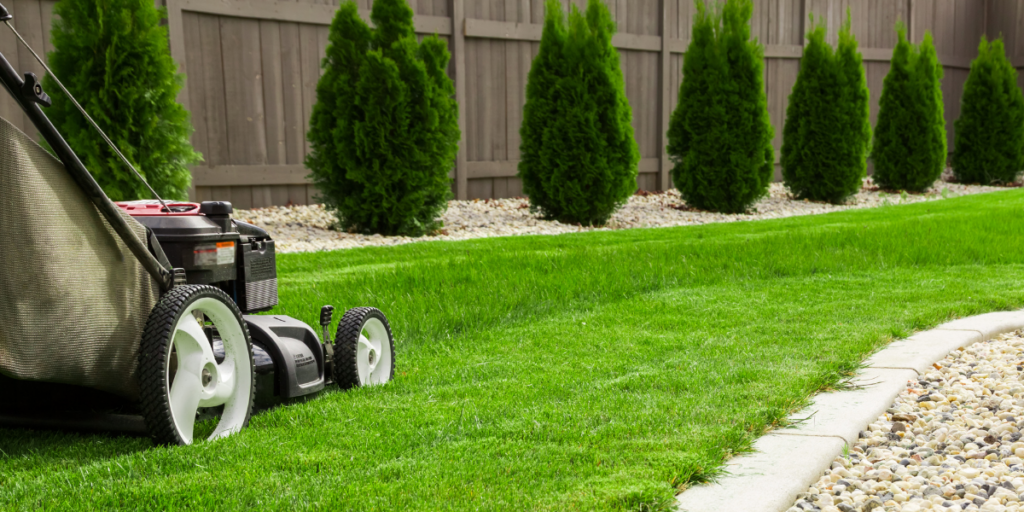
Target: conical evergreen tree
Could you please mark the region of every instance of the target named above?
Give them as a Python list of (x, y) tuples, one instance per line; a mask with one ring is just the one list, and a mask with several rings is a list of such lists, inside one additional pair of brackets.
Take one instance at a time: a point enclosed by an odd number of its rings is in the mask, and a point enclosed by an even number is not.
[(336, 211), (342, 229), (367, 233), (420, 235), (434, 230), (451, 194), (449, 173), (454, 163), (460, 137), (453, 83), (445, 72), (450, 56), (446, 44), (434, 35), (418, 43), (414, 32), (413, 12), (404, 0), (375, 0), (370, 17), (376, 28), (372, 29), (359, 17), (356, 2), (348, 1), (339, 8), (330, 29), (324, 73), (317, 85), (317, 101), (313, 109), (308, 137), (312, 151), (305, 161), (326, 205)]
[(1000, 38), (989, 43), (983, 35), (979, 48), (979, 55), (972, 63), (970, 73), (964, 88), (961, 117), (955, 122), (955, 150), (953, 156), (953, 169), (957, 180), (964, 183), (1007, 184), (1016, 181), (1024, 167), (1024, 96), (1017, 84), (1017, 72), (1006, 56), (1003, 42)]
[[(184, 80), (170, 54), (167, 29), (160, 24), (167, 12), (155, 8), (152, 0), (63, 0), (55, 4), (51, 38), (54, 49), (48, 56), (48, 65), (121, 151), (162, 197), (177, 200), (186, 200), (191, 181), (189, 165), (202, 160), (188, 141), (192, 131), (188, 111), (175, 101)], [(112, 200), (130, 200), (151, 197), (150, 191), (125, 166), (57, 86), (49, 75), (42, 80), (54, 103), (45, 112)]]
[(564, 68), (563, 57), (567, 34), (564, 17), (560, 13), (561, 5), (557, 10), (551, 9), (553, 3), (549, 0), (546, 5), (549, 8), (546, 13), (543, 30), (538, 52), (532, 63), (527, 82), (526, 101), (523, 112), (523, 119), (520, 131), (520, 162), (518, 168), (518, 175), (522, 181), (524, 193), (528, 196), (532, 205), (542, 205), (554, 203), (556, 195), (548, 186), (548, 167), (551, 152), (545, 150), (547, 122), (557, 116), (557, 106), (553, 93), (561, 78), (560, 70)]
[(914, 191), (923, 191), (932, 186), (944, 170), (947, 156), (947, 143), (941, 85), (943, 69), (938, 60), (931, 34), (926, 32), (923, 42), (917, 48), (906, 39), (906, 27), (901, 23), (897, 26), (898, 42), (894, 50), (890, 71), (884, 81), (872, 154), (875, 171), (873, 178), (876, 184), (888, 189)]
[(856, 40), (852, 33), (849, 12), (839, 35), (839, 44), (835, 53), (826, 41), (826, 30), (823, 22), (816, 23), (809, 33), (796, 83), (790, 96), (785, 127), (781, 161), (786, 185), (796, 197), (839, 204), (860, 189), (866, 172), (866, 159), (870, 142), (869, 96), (865, 74)]
[(871, 147), (872, 132), (870, 116), (870, 91), (867, 84), (866, 74), (857, 40), (851, 29), (849, 10), (846, 22), (839, 34), (836, 57), (840, 67), (840, 76), (844, 93), (841, 99), (841, 113), (843, 118), (848, 120), (847, 124), (841, 128), (850, 143), (841, 148), (841, 153), (854, 169), (847, 175), (848, 183), (855, 186), (854, 193), (862, 187), (867, 168), (867, 160)]
[(773, 128), (769, 120), (763, 75), (763, 47), (750, 37), (750, 20), (753, 10), (752, 0), (726, 0), (721, 11), (709, 10), (702, 0), (696, 0), (697, 13), (693, 27), (693, 36), (684, 59), (684, 69), (678, 105), (670, 121), (668, 152), (675, 164), (672, 177), (683, 198), (695, 208), (730, 213), (743, 213), (757, 200), (766, 195), (774, 173)]
[(610, 42), (616, 26), (607, 7), (600, 0), (589, 0), (585, 15), (573, 6), (566, 26), (559, 0), (548, 0), (544, 29), (540, 49), (529, 74), (523, 124), (519, 176), (533, 208), (548, 218), (586, 225), (603, 225), (635, 190), (639, 153), (631, 125), (632, 111), (627, 99), (617, 51)]

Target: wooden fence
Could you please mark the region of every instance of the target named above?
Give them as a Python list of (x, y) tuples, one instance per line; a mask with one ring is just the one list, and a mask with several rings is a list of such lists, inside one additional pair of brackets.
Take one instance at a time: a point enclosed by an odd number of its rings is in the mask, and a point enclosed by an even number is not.
[[(171, 53), (188, 78), (179, 100), (190, 109), (195, 130), (193, 142), (206, 161), (194, 169), (195, 199), (227, 199), (242, 208), (314, 202), (316, 191), (308, 184), (302, 163), (308, 147), (305, 137), (330, 23), (339, 0), (155, 0), (168, 8)], [(544, 0), (408, 0), (416, 13), (416, 29), (419, 34), (438, 34), (449, 43), (463, 138), (453, 175), (453, 190), (459, 198), (511, 197), (523, 193), (516, 173), (527, 75), (541, 35)], [(779, 147), (789, 93), (796, 79), (809, 13), (824, 17), (833, 41), (848, 8), (864, 57), (872, 103), (872, 121), (876, 119), (878, 100), (896, 37), (893, 27), (898, 20), (906, 22), (915, 43), (931, 30), (945, 70), (943, 85), (951, 149), (962, 89), (981, 34), (1004, 35), (1014, 63), (1024, 68), (1024, 35), (1016, 37), (1024, 22), (1024, 0), (755, 0), (752, 33), (765, 45), (768, 104)], [(607, 0), (620, 31), (612, 41), (619, 48), (641, 156), (639, 186), (650, 191), (671, 186), (665, 136), (681, 79), (682, 59), (690, 37), (694, 0)], [(53, 0), (13, 0), (15, 24), (35, 47), (47, 50)], [(0, 31), (0, 48), (20, 70), (39, 72), (9, 34)], [(27, 123), (8, 99), (0, 100), (0, 114), (25, 128)], [(357, 0), (366, 19), (373, 0)], [(585, 6), (585, 0), (563, 0), (563, 5)]]

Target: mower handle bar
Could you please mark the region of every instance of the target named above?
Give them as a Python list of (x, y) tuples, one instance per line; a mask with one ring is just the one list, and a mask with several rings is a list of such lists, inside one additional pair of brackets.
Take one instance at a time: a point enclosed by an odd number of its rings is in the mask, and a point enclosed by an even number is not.
[[(159, 284), (163, 291), (169, 290), (173, 284), (173, 273), (164, 267), (145, 244), (136, 235), (122, 215), (119, 208), (112, 202), (44, 113), (34, 96), (30, 98), (23, 89), (25, 82), (0, 51), (0, 81), (39, 131), (72, 177), (145, 269)], [(0, 3), (0, 21), (8, 22), (12, 17), (4, 6)]]

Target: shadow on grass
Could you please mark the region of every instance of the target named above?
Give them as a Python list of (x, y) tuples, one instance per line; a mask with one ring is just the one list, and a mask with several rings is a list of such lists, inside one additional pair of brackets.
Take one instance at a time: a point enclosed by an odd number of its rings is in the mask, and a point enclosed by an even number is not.
[[(0, 427), (0, 474), (18, 472), (44, 470), (48, 468), (65, 468), (96, 463), (132, 454), (145, 452), (156, 447), (149, 435), (143, 432), (107, 431), (93, 429), (59, 428), (34, 428)], [(328, 389), (313, 395), (291, 400), (259, 404), (253, 410), (253, 418), (281, 408), (300, 405), (318, 396), (334, 393), (335, 389)], [(213, 433), (219, 420), (219, 416), (212, 414), (197, 418), (194, 434), (199, 444)]]
[(65, 430), (45, 430), (10, 428), (0, 428), (0, 474), (12, 474), (16, 472), (31, 472), (54, 469), (64, 469), (91, 464), (150, 449), (154, 446), (149, 437), (141, 434), (109, 433), (86, 432)]

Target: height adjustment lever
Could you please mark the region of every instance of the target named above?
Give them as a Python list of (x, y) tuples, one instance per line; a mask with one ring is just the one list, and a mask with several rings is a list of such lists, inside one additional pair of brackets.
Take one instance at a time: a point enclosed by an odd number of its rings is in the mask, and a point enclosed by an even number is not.
[(329, 329), (332, 319), (334, 307), (330, 305), (326, 305), (321, 308), (320, 323), (322, 334), (323, 350), (325, 362), (324, 367), (325, 372), (324, 374), (325, 382), (329, 382), (333, 383), (333, 376), (334, 352), (333, 343), (330, 338)]
[(52, 106), (51, 98), (44, 92), (40, 82), (34, 73), (25, 73), (25, 77), (21, 92), (24, 99), (40, 104), (46, 107)]
[(332, 319), (334, 307), (330, 305), (326, 305), (321, 308), (320, 320), (320, 324), (322, 331), (323, 342), (327, 344), (332, 344), (329, 333), (329, 329)]

